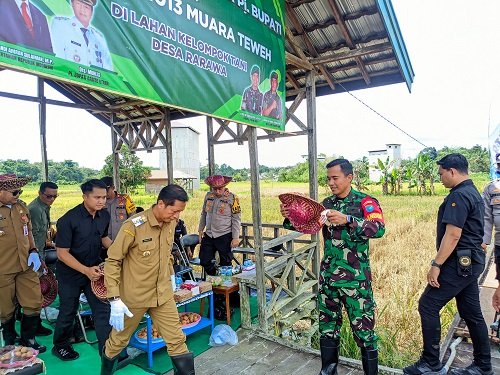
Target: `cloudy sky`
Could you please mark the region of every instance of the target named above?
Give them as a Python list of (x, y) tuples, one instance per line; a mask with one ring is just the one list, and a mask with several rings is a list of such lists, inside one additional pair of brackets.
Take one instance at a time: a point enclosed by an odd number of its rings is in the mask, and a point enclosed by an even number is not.
[[(415, 73), (415, 80), (410, 94), (404, 84), (352, 92), (358, 97), (424, 144), (433, 147), (487, 145), (489, 123), (500, 124), (500, 44), (498, 40), (500, 33), (500, 0), (485, 0), (473, 3), (465, 0), (422, 0), (418, 1), (392, 0)], [(424, 147), (396, 129), (347, 94), (337, 94), (317, 98), (318, 153), (342, 155), (347, 158), (356, 159), (366, 155), (369, 150), (385, 148), (385, 143), (401, 143), (404, 158), (413, 156)], [(84, 166), (100, 169), (111, 149), (109, 128), (81, 110), (49, 106), (47, 116), (48, 158), (57, 161), (71, 159)], [(2, 146), (0, 150), (0, 159), (23, 158), (40, 162), (37, 104), (0, 97), (0, 112), (2, 116)], [(302, 155), (307, 154), (307, 138), (303, 136), (279, 139), (274, 142), (262, 141), (258, 143), (260, 164), (271, 166), (291, 165), (303, 160)], [(0, 74), (0, 91), (36, 95), (36, 80), (30, 76), (3, 70)], [(248, 146), (229, 145), (215, 147), (216, 164), (226, 163), (236, 168), (249, 167)], [(183, 122), (200, 132), (200, 163), (207, 164), (205, 118), (195, 118)], [(158, 154), (138, 153), (148, 166), (158, 166)], [(60, 95), (47, 87), (47, 97), (61, 99)], [(297, 111), (299, 118), (306, 121), (305, 105)]]

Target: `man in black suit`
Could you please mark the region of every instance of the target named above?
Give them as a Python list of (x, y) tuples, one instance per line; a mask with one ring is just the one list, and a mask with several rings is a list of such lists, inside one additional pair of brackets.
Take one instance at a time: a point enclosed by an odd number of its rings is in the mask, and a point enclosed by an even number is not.
[(0, 0), (0, 40), (10, 43), (34, 48), (52, 53), (53, 52), (51, 40), (46, 17), (37, 7), (28, 0)]

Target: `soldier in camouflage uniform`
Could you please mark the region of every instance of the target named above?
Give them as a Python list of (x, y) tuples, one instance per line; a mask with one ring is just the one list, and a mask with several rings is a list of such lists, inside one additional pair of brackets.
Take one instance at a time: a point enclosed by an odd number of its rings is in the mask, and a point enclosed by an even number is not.
[(270, 75), (270, 89), (264, 94), (263, 98), (262, 111), (262, 115), (278, 119), (281, 119), (282, 113), (282, 102), (280, 97), (277, 92), (278, 82), (278, 75), (276, 71), (272, 71)]
[[(374, 331), (375, 319), (375, 304), (371, 284), (371, 274), (368, 251), (370, 238), (381, 238), (385, 232), (385, 228), (382, 211), (376, 199), (351, 188), (353, 172), (351, 163), (345, 159), (336, 159), (327, 164), (327, 180), (333, 195), (324, 200), (323, 204), (328, 210), (324, 212), (327, 221), (322, 230), (325, 242), (324, 253), (320, 269), (319, 314), (320, 345), (322, 361), (322, 369), (320, 375), (336, 375), (339, 356), (340, 331), (342, 324), (342, 304), (346, 309), (356, 342), (361, 350), (364, 373), (369, 375), (378, 374), (378, 363), (377, 336)], [(282, 206), (282, 215), (287, 217), (287, 210)], [(286, 218), (284, 225), (290, 229), (290, 223)]]
[(241, 109), (250, 112), (260, 115), (262, 110), (263, 96), (259, 89), (260, 74), (260, 70), (258, 66), (254, 65), (251, 70), (251, 75), (252, 85), (246, 88), (244, 92), (241, 105)]

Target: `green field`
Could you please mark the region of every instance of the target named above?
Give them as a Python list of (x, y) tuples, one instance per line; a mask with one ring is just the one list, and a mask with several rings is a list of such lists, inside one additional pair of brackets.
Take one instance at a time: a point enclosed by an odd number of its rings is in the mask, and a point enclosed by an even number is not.
[[(370, 193), (379, 199), (384, 212), (387, 230), (384, 238), (371, 241), (371, 261), (374, 277), (374, 289), (378, 307), (377, 330), (381, 337), (381, 363), (399, 368), (418, 357), (421, 348), (420, 321), (417, 306), (419, 297), (426, 284), (425, 277), (435, 253), (435, 232), (437, 210), (447, 192), (440, 183), (436, 183), (436, 196), (417, 196), (413, 195), (395, 196), (382, 196), (380, 186), (370, 186)], [(282, 223), (282, 218), (279, 211), (278, 194), (285, 192), (308, 192), (308, 184), (267, 182), (261, 182), (262, 223)], [(81, 193), (78, 186), (61, 186), (59, 190), (60, 195), (54, 203), (52, 211), (52, 220), (58, 219), (65, 211), (81, 202)], [(197, 191), (188, 203), (186, 210), (181, 216), (186, 223), (189, 232), (196, 233), (201, 208), (207, 188)], [(229, 188), (239, 196), (242, 209), (242, 222), (252, 222), (250, 184), (246, 182), (229, 184)], [(146, 208), (155, 202), (157, 196), (145, 193), (132, 195), (136, 205)], [(349, 338), (343, 341), (343, 354), (352, 357), (359, 357), (347, 326), (345, 335)], [(442, 311), (443, 334), (454, 317), (456, 309), (453, 303)], [(36, 195), (36, 186), (26, 186), (22, 198), (29, 203)], [(480, 190), (485, 186), (486, 180), (483, 176), (475, 181)], [(329, 192), (321, 186), (319, 195), (324, 198)]]

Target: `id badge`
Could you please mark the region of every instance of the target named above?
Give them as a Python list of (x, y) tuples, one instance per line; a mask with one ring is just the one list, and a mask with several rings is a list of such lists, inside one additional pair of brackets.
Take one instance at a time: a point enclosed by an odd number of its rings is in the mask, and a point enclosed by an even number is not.
[(28, 226), (29, 225), (25, 224), (23, 226), (23, 232), (24, 236), (28, 236)]

